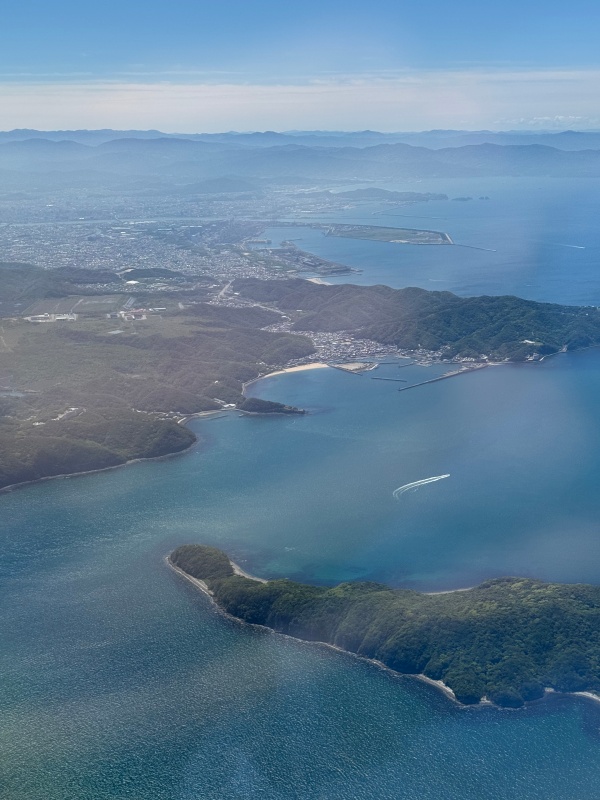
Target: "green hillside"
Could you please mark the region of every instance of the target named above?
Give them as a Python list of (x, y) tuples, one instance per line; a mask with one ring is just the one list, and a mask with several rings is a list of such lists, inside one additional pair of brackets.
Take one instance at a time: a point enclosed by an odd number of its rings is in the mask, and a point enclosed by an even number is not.
[(297, 638), (328, 643), (376, 661), (404, 674), (422, 674), (434, 680), (442, 680), (463, 704), (476, 704), (484, 697), (501, 706), (516, 707), (543, 696), (545, 686), (563, 692), (600, 690), (600, 587), (580, 584), (572, 585), (553, 584), (521, 578), (492, 579), (470, 590), (434, 595), (395, 589), (374, 583), (345, 583), (329, 588), (301, 584), (282, 579), (262, 583), (232, 574), (231, 564), (221, 551), (199, 545), (187, 545), (177, 548), (170, 556), (172, 563), (190, 575), (206, 582), (219, 606), (232, 615), (248, 623), (261, 624)]

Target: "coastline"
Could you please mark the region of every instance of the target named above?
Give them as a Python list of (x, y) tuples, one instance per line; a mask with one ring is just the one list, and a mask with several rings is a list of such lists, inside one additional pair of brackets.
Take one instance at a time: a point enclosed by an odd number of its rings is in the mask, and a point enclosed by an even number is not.
[[(451, 688), (442, 681), (433, 679), (423, 674), (419, 674), (412, 676), (410, 676), (439, 690), (448, 698), (463, 708), (467, 708), (469, 707), (459, 701)], [(475, 707), (480, 707), (490, 705), (494, 705), (483, 698)], [(385, 665), (380, 662), (375, 662), (388, 669)], [(389, 670), (397, 674), (403, 674), (401, 673), (397, 673), (393, 670)]]
[(263, 579), (256, 576), (252, 575), (244, 570), (234, 561), (230, 560), (231, 566), (235, 575), (246, 578), (250, 580), (255, 581), (261, 583), (268, 583), (267, 579)]
[[(44, 476), (33, 480), (14, 483), (0, 488), (0, 495), (9, 492), (50, 480), (74, 478), (104, 472), (110, 470), (122, 468), (140, 462), (172, 458), (189, 451), (197, 442), (197, 439), (187, 447), (181, 450), (159, 456), (142, 457), (128, 460), (120, 464), (83, 471)], [(246, 389), (255, 383), (264, 379), (288, 373), (297, 372), (315, 369), (331, 368), (331, 365), (321, 362), (311, 362), (311, 363), (284, 368), (260, 375), (242, 384), (242, 394), (245, 395)], [(193, 413), (183, 416), (179, 419), (178, 424), (185, 424), (189, 421), (196, 418), (210, 418), (216, 415), (224, 415), (231, 411), (238, 411), (234, 408), (230, 409), (223, 408)], [(484, 366), (501, 366), (508, 362), (487, 362)], [(465, 374), (475, 369), (461, 370), (460, 374)], [(581, 350), (591, 349), (598, 346), (594, 345)], [(250, 415), (255, 412), (238, 412)], [(421, 366), (429, 366), (429, 364), (422, 363)], [(550, 355), (559, 355), (561, 351)], [(530, 363), (541, 363), (542, 359), (540, 361)]]
[(32, 480), (8, 485), (0, 488), (0, 495), (6, 493), (18, 490), (25, 487), (39, 484), (43, 482), (55, 480), (63, 480), (106, 472), (123, 468), (133, 464), (144, 462), (165, 460), (173, 458), (186, 453), (198, 443), (196, 436), (193, 441), (186, 447), (181, 450), (157, 456), (140, 457), (128, 460), (122, 463), (90, 470), (76, 472), (45, 476)]
[(245, 393), (247, 388), (257, 382), (274, 376), (315, 369), (319, 369), (328, 368), (329, 365), (323, 362), (311, 362), (311, 363), (284, 368), (262, 375), (260, 375), (242, 384), (242, 393)]
[[(198, 442), (197, 437), (189, 445), (181, 450), (156, 456), (141, 457), (127, 460), (120, 464), (88, 470), (44, 476), (31, 480), (14, 483), (0, 488), (0, 495), (30, 486), (53, 480), (62, 480), (100, 473), (122, 468), (137, 463), (148, 461), (166, 460), (187, 452)], [(329, 366), (322, 362), (314, 362), (308, 364), (285, 368), (264, 375), (260, 375), (242, 384), (242, 395), (247, 387), (262, 379), (291, 372), (297, 372), (312, 369), (326, 368)], [(238, 410), (234, 408), (230, 409), (221, 408), (207, 411), (203, 411), (185, 415), (178, 420), (178, 424), (186, 424), (193, 419), (210, 418), (216, 415), (223, 415)], [(249, 415), (253, 412), (241, 412)]]
[[(213, 598), (213, 595), (205, 582), (190, 575), (172, 562), (169, 554), (163, 559), (168, 566), (210, 597)], [(237, 563), (229, 559), (229, 561), (235, 575), (242, 577), (261, 583), (267, 583), (267, 580), (252, 575), (243, 570)], [(227, 616), (237, 620), (242, 624), (247, 624), (220, 608), (217, 603), (213, 600), (221, 612)], [(267, 627), (258, 624), (257, 627)]]
[[(589, 699), (595, 702), (600, 702), (600, 695), (590, 691), (582, 691), (580, 692), (574, 692), (569, 694), (573, 694), (571, 695)], [(554, 690), (547, 689), (544, 691), (552, 693)]]
[[(204, 581), (193, 577), (171, 562), (170, 554), (163, 558), (167, 566), (209, 597), (217, 612), (242, 626), (248, 626), (265, 630), (277, 635), (299, 642), (326, 647), (344, 655), (349, 656), (377, 667), (393, 676), (417, 680), (434, 688), (440, 692), (449, 700), (457, 705), (462, 709), (477, 709), (492, 708), (498, 711), (505, 711), (516, 712), (532, 704), (541, 702), (552, 695), (561, 695), (569, 697), (578, 697), (600, 703), (600, 695), (590, 691), (568, 692), (558, 692), (550, 687), (544, 687), (544, 695), (539, 699), (525, 702), (522, 707), (516, 708), (498, 706), (485, 696), (477, 703), (468, 705), (459, 701), (451, 688), (441, 680), (435, 680), (421, 673), (417, 674), (402, 673), (395, 670), (378, 660), (366, 657), (330, 643), (317, 640), (302, 639), (276, 630), (268, 626), (256, 623), (249, 623), (231, 614), (221, 607)], [(234, 574), (262, 583), (269, 583), (266, 579), (259, 578), (241, 569), (236, 563), (229, 559)], [(470, 589), (457, 589), (425, 594), (447, 594), (457, 591), (466, 591)]]
[[(172, 562), (169, 555), (164, 557), (164, 561), (169, 568), (193, 585), (197, 589), (207, 596), (218, 613), (242, 626), (247, 626), (264, 630), (276, 635), (299, 642), (325, 647), (342, 654), (370, 664), (396, 677), (414, 679), (433, 687), (454, 703), (465, 709), (493, 706), (493, 704), (485, 698), (476, 705), (468, 706), (460, 702), (456, 697), (452, 689), (441, 681), (432, 679), (422, 674), (407, 674), (396, 671), (378, 660), (362, 656), (330, 643), (317, 640), (310, 640), (302, 639), (277, 631), (271, 627), (255, 623), (249, 623), (229, 613), (219, 605), (205, 582), (190, 575)], [(230, 559), (230, 563), (235, 574), (262, 583), (267, 583), (267, 579), (261, 579), (246, 572)], [(600, 702), (600, 697), (596, 698)]]
[[(600, 702), (600, 694), (590, 691), (577, 691), (575, 692), (563, 693), (567, 695), (584, 698), (591, 700), (596, 703)], [(545, 696), (548, 696), (554, 694), (561, 694), (549, 686), (544, 688)]]
[[(169, 554), (163, 558), (167, 566), (181, 577), (186, 580), (210, 599), (211, 603), (218, 613), (242, 626), (246, 626), (264, 630), (276, 635), (299, 642), (329, 648), (339, 653), (373, 665), (382, 670), (396, 677), (411, 678), (427, 684), (442, 692), (447, 698), (462, 708), (475, 708), (494, 704), (484, 699), (474, 706), (467, 706), (459, 701), (450, 687), (440, 681), (432, 679), (422, 674), (412, 675), (401, 673), (389, 667), (380, 661), (357, 654), (330, 643), (316, 640), (306, 640), (283, 633), (267, 626), (255, 623), (249, 623), (229, 613), (218, 604), (209, 588), (205, 582), (190, 575), (172, 562)], [(267, 583), (267, 579), (261, 579), (246, 572), (230, 559), (230, 563), (235, 574), (262, 583)], [(600, 697), (596, 698), (600, 702)]]
[(170, 555), (164, 556), (164, 561), (168, 567), (188, 581), (196, 588), (208, 596), (216, 607), (219, 608), (213, 596), (205, 582), (190, 575), (180, 568), (171, 562)]
[(178, 423), (179, 424), (185, 424), (189, 421), (193, 419), (200, 418), (210, 418), (216, 415), (222, 416), (227, 414), (231, 411), (237, 410), (233, 408), (222, 408), (208, 411), (203, 411), (189, 414), (182, 416)]

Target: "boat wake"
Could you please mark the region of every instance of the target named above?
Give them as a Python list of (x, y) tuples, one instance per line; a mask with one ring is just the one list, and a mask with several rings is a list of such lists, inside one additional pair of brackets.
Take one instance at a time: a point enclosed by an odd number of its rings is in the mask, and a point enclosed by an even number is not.
[(406, 484), (393, 491), (393, 496), (396, 500), (403, 494), (413, 489), (417, 489), (422, 486), (436, 482), (446, 478), (450, 477), (450, 474), (443, 474), (445, 475), (435, 476), (417, 481)]

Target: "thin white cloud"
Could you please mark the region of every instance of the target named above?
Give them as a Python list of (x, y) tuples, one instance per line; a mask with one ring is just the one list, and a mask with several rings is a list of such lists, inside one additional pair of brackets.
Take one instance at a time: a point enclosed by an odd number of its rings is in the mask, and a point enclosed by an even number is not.
[(560, 125), (560, 120), (592, 120), (597, 118), (600, 105), (600, 69), (539, 71), (475, 70), (402, 73), (388, 76), (352, 75), (292, 85), (267, 85), (220, 82), (138, 81), (0, 82), (0, 128), (29, 127), (44, 129), (89, 128), (159, 128), (170, 131), (216, 131), (236, 129), (288, 129), (311, 128), (409, 130), (445, 127), (503, 127), (501, 120), (555, 120), (549, 127)]
[(584, 116), (554, 115), (556, 116), (528, 117), (511, 118), (496, 120), (494, 125), (503, 127), (512, 126), (528, 129), (549, 129), (564, 130), (568, 128), (575, 128), (579, 129), (596, 127), (600, 126), (600, 115), (592, 116)]

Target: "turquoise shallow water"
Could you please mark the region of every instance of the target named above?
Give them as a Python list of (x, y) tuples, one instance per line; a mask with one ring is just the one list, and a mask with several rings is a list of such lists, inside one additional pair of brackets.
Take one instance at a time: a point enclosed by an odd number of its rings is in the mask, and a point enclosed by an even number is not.
[[(193, 423), (204, 443), (181, 457), (86, 477), (50, 482), (1, 496), (2, 572), (0, 738), (3, 753), (0, 782), (9, 800), (112, 800), (124, 798), (399, 798), (597, 798), (600, 794), (600, 707), (589, 700), (558, 697), (520, 712), (458, 709), (434, 689), (329, 650), (238, 626), (216, 614), (206, 599), (167, 568), (162, 559), (175, 544), (208, 540), (226, 548), (249, 568), (265, 575), (285, 574), (325, 582), (365, 576), (432, 589), (466, 585), (493, 574), (517, 572), (564, 580), (600, 580), (600, 554), (597, 544), (599, 456), (594, 410), (600, 376), (599, 352), (559, 357), (540, 366), (491, 369), (398, 394), (393, 384), (323, 369), (269, 379), (257, 385), (260, 394), (309, 406), (314, 413), (299, 418), (227, 418)], [(451, 477), (393, 499), (391, 492), (401, 484), (448, 472)], [(401, 371), (412, 380), (434, 371), (411, 366)]]
[[(464, 587), (498, 574), (522, 574), (562, 581), (600, 581), (600, 429), (596, 407), (600, 389), (600, 351), (560, 356), (537, 365), (494, 368), (398, 394), (396, 384), (325, 369), (279, 376), (256, 384), (253, 393), (309, 408), (307, 417), (240, 418), (237, 414), (193, 424), (202, 442), (183, 456), (86, 477), (45, 483), (0, 496), (0, 752), (1, 800), (357, 800), (376, 797), (385, 800), (596, 800), (600, 795), (600, 703), (559, 696), (517, 712), (457, 708), (434, 689), (325, 648), (238, 626), (217, 614), (204, 597), (166, 567), (163, 558), (175, 545), (194, 540), (223, 546), (251, 572), (328, 583), (364, 577), (427, 590)], [(459, 195), (489, 194), (492, 200), (417, 206), (414, 214), (447, 215), (440, 227), (465, 243), (498, 248), (496, 254), (458, 248), (406, 248), (310, 235), (334, 251), (321, 253), (365, 269), (359, 281), (444, 288), (464, 294), (513, 291), (536, 299), (600, 303), (597, 220), (598, 190), (589, 182), (485, 182), (399, 186)], [(418, 381), (440, 373), (442, 368), (382, 366), (377, 375)], [(396, 487), (447, 472), (451, 477), (393, 497)], [(361, 221), (379, 221), (372, 207)]]

